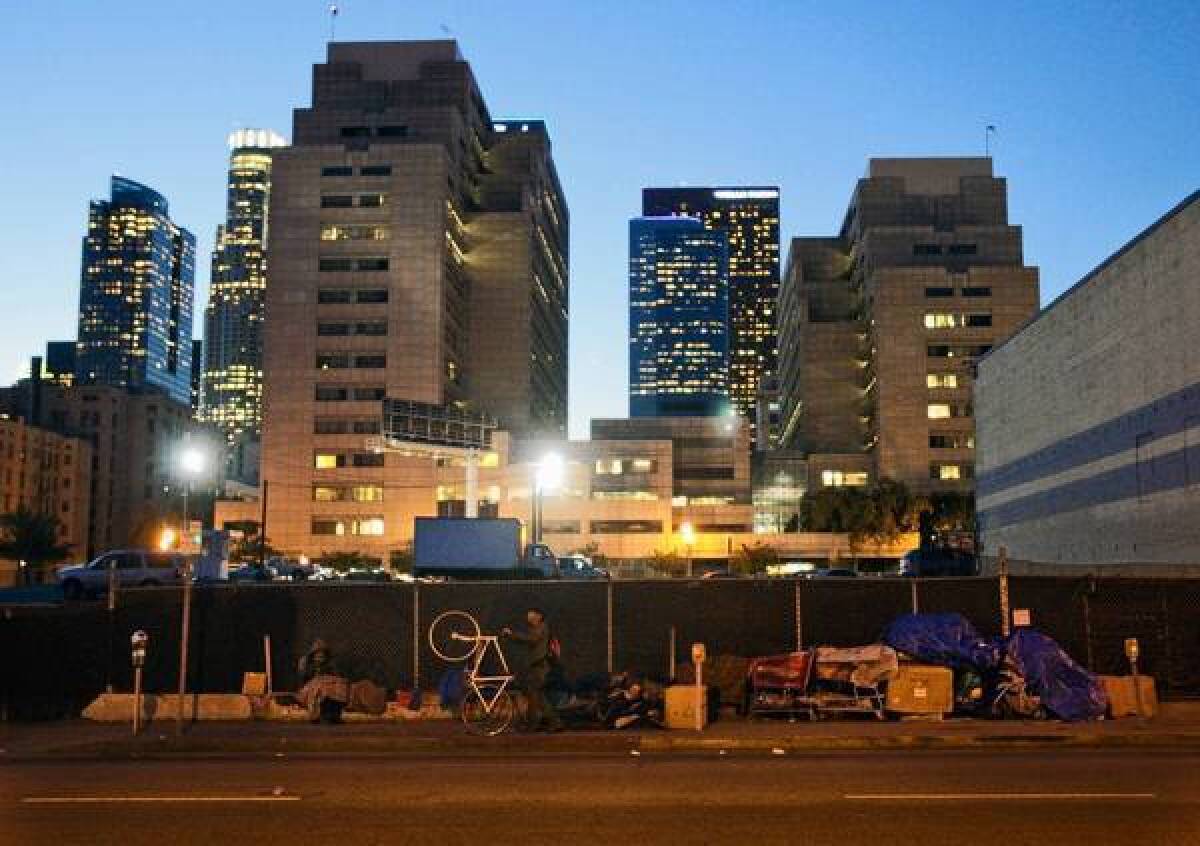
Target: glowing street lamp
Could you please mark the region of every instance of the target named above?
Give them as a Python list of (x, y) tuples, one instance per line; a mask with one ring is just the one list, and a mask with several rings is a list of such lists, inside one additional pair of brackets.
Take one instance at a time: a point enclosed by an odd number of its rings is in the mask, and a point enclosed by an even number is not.
[(565, 479), (565, 462), (562, 456), (556, 453), (548, 453), (541, 458), (535, 469), (534, 488), (533, 543), (542, 543), (543, 509), (544, 494), (548, 491), (556, 491), (563, 486)]
[(182, 530), (181, 536), (186, 544), (190, 525), (188, 510), (188, 500), (193, 480), (205, 471), (207, 464), (207, 459), (204, 451), (194, 445), (186, 445), (179, 456), (179, 466), (184, 476)]
[(694, 528), (689, 521), (684, 521), (680, 527), (680, 537), (684, 544), (687, 555), (687, 574), (688, 578), (692, 578), (693, 574), (693, 548), (696, 538)]

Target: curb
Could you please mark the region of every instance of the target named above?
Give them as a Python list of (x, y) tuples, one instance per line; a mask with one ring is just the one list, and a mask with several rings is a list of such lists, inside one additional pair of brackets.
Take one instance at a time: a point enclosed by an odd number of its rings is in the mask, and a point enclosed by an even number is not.
[(28, 753), (11, 753), (0, 756), (0, 765), (39, 761), (312, 759), (470, 757), (543, 758), (581, 756), (598, 757), (626, 757), (632, 755), (759, 753), (779, 756), (791, 753), (853, 751), (957, 751), (1053, 749), (1200, 749), (1200, 731), (1116, 735), (1076, 734), (939, 736), (925, 735), (736, 738), (715, 736), (673, 736), (665, 734), (567, 734), (535, 739), (516, 734), (494, 738), (463, 736), (448, 738), (422, 737), (382, 737), (278, 738), (274, 743), (264, 738), (238, 739), (179, 738), (169, 735), (75, 744)]

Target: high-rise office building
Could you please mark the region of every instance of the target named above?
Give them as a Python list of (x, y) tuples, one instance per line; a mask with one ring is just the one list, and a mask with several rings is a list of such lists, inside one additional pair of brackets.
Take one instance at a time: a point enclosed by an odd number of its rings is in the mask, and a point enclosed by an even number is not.
[(728, 186), (716, 187), (646, 188), (643, 192), (643, 216), (683, 215), (700, 219), (708, 229), (723, 231), (727, 236), (729, 256), (729, 391), (734, 408), (751, 424), (752, 442), (756, 441), (756, 407), (760, 380), (775, 369), (777, 352), (776, 305), (779, 288), (779, 191), (777, 187)]
[(780, 344), (781, 446), (809, 455), (809, 487), (866, 484), (873, 478), (890, 477), (917, 491), (970, 493), (974, 486), (973, 362), (1015, 331), (1039, 309), (1038, 270), (1024, 264), (1021, 228), (1008, 222), (1006, 179), (994, 176), (991, 158), (871, 159), (867, 175), (857, 183), (838, 236), (793, 239), (780, 295)]
[[(261, 436), (262, 394), (262, 336), (266, 303), (268, 227), (273, 156), (287, 142), (271, 130), (243, 129), (232, 132), (227, 141), (231, 151), (229, 161), (226, 222), (218, 226), (213, 254), (210, 293), (205, 316), (205, 351), (200, 419), (216, 427), (226, 438), (232, 462)], [(256, 482), (256, 467), (248, 466), (249, 473), (232, 473), (246, 482)]]
[(295, 111), (292, 146), (274, 152), (270, 217), (271, 244), (264, 359), (264, 411), (261, 476), (269, 486), (269, 533), (275, 546), (310, 554), (346, 548), (382, 556), (411, 536), (413, 514), (426, 513), (428, 487), (435, 484), (429, 460), (371, 452), (366, 439), (381, 432), (382, 400), (392, 398), (485, 413), (518, 436), (563, 436), (566, 422), (568, 218), (544, 123), (535, 120), (493, 121), (471, 70), (453, 41), (329, 44), (327, 61), (314, 67), (313, 106)]
[(629, 222), (629, 339), (629, 412), (631, 417), (685, 416), (698, 417), (725, 414), (730, 410), (729, 367), (729, 312), (728, 249), (725, 232), (706, 229), (702, 222), (688, 217), (641, 217)]
[(112, 176), (110, 199), (92, 201), (83, 251), (75, 381), (80, 384), (95, 384), (134, 388), (157, 387), (178, 402), (189, 404), (191, 391), (192, 317), (194, 290), (194, 236), (170, 220), (166, 198), (151, 189), (127, 178)]
[(76, 366), (76, 341), (49, 341), (46, 346), (46, 352), (41, 377), (43, 382), (69, 387), (73, 383)]

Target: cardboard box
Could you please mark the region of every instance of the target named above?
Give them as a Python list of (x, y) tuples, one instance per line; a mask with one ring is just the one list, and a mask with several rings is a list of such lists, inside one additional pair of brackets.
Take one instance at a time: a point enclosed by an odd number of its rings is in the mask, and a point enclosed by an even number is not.
[(949, 668), (909, 663), (902, 663), (894, 679), (889, 680), (886, 701), (886, 710), (898, 714), (943, 715), (953, 711), (953, 672)]
[[(1137, 691), (1132, 676), (1100, 676), (1108, 699), (1108, 716), (1115, 718), (1138, 715)], [(1158, 706), (1154, 677), (1138, 674), (1138, 680), (1142, 696), (1142, 716), (1151, 717), (1157, 714)]]
[[(665, 690), (665, 721), (668, 729), (695, 729), (697, 725), (695, 711), (697, 696), (697, 688), (693, 685), (672, 685)], [(702, 721), (701, 725), (707, 725), (707, 690), (703, 688), (700, 690)]]

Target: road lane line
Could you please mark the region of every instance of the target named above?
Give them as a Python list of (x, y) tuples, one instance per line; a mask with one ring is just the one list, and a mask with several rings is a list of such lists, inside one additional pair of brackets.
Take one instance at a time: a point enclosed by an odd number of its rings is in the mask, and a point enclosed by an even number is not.
[(1140, 800), (1157, 798), (1157, 794), (1149, 793), (1062, 792), (1064, 793), (948, 793), (926, 794), (842, 794), (844, 800), (896, 800), (901, 801), (920, 800), (943, 801), (994, 800), (1005, 801), (1038, 800), (1102, 800), (1125, 799)]
[(163, 803), (208, 802), (212, 803), (257, 802), (278, 802), (299, 801), (302, 797), (294, 795), (278, 796), (107, 796), (45, 797), (21, 797), (19, 802), (25, 804), (87, 804), (110, 803), (150, 803), (159, 802)]

